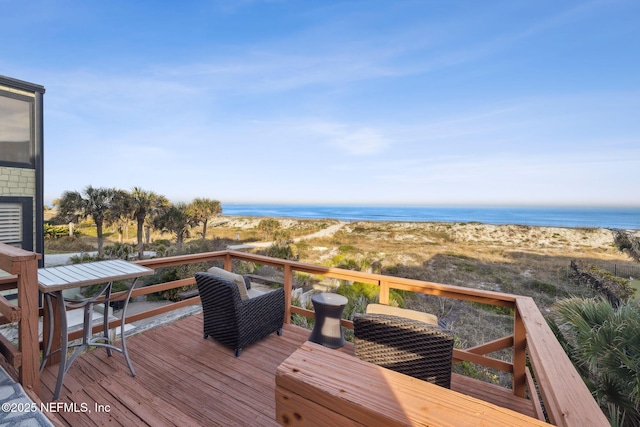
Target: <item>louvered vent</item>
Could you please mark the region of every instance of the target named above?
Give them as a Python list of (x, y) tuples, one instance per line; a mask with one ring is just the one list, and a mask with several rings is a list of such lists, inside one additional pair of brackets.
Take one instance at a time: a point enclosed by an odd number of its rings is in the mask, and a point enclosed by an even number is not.
[(0, 203), (0, 242), (20, 247), (22, 243), (22, 205), (17, 203)]

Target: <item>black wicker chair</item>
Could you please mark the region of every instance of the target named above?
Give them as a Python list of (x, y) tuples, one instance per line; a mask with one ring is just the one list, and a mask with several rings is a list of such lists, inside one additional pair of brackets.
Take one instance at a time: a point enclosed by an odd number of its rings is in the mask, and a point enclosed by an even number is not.
[(203, 308), (204, 332), (204, 338), (212, 337), (216, 340), (234, 349), (237, 358), (240, 354), (242, 349), (274, 332), (281, 336), (284, 319), (284, 289), (280, 288), (242, 301), (236, 284), (208, 273), (196, 273), (195, 276)]
[(425, 323), (420, 321), (396, 316), (379, 314), (360, 314), (354, 316), (355, 355), (362, 360), (426, 381), (445, 387), (450, 389), (454, 336), (438, 326)]

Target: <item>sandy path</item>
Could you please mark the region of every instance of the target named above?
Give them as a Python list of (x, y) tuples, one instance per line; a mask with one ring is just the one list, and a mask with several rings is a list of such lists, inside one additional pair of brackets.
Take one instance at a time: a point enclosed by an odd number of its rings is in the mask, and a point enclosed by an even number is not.
[(329, 237), (335, 234), (339, 230), (347, 224), (347, 222), (340, 222), (337, 224), (335, 224), (317, 232), (312, 234), (294, 239), (294, 242), (298, 242), (298, 241), (306, 239), (318, 238)]
[[(294, 242), (298, 242), (305, 239), (311, 239), (316, 238), (327, 237), (331, 236), (347, 224), (347, 222), (340, 222), (324, 229), (306, 236), (299, 237), (294, 239)], [(228, 249), (233, 250), (252, 248), (262, 248), (271, 246), (275, 242), (256, 242), (251, 244), (231, 245), (227, 246)]]

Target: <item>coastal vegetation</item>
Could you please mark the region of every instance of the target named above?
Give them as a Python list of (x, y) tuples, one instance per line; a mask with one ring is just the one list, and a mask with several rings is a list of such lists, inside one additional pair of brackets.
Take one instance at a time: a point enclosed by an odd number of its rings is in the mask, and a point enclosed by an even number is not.
[(605, 413), (615, 426), (640, 426), (640, 336), (638, 332), (640, 325), (640, 309), (637, 303), (624, 303), (614, 307), (607, 299), (601, 298), (584, 299), (578, 298), (560, 300), (554, 307), (554, 315), (548, 320), (560, 343)]
[[(589, 286), (601, 296), (594, 298), (569, 298), (560, 300), (554, 304), (554, 309), (548, 321), (558, 340), (613, 426), (633, 427), (640, 424), (640, 337), (637, 332), (640, 327), (640, 305), (633, 297), (635, 290), (627, 280), (616, 276), (595, 266), (571, 261), (574, 279)], [(636, 233), (622, 230), (613, 230), (614, 243), (618, 249), (636, 261), (640, 261), (640, 239)]]
[[(55, 224), (69, 224), (69, 229), (82, 220), (91, 219), (95, 227), (98, 257), (104, 256), (103, 245), (104, 241), (103, 226), (113, 226), (119, 235), (119, 242), (123, 243), (123, 235), (133, 221), (136, 225), (136, 231), (138, 258), (142, 259), (144, 255), (144, 244), (150, 245), (150, 234), (152, 228), (161, 233), (175, 233), (177, 250), (181, 251), (184, 240), (191, 236), (192, 227), (202, 225), (202, 238), (206, 237), (208, 221), (222, 212), (221, 203), (214, 199), (196, 198), (190, 204), (180, 203), (173, 204), (164, 196), (136, 187), (129, 191), (112, 188), (95, 188), (89, 185), (82, 192), (74, 191), (66, 191), (53, 203), (58, 208), (54, 217), (49, 211), (49, 220), (46, 225), (45, 236), (51, 240), (60, 236), (63, 230)], [(72, 230), (69, 237), (73, 237)]]

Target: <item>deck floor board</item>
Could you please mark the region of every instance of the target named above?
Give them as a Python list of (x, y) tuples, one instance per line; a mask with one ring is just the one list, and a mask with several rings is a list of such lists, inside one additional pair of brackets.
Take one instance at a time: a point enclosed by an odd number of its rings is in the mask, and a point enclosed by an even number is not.
[[(86, 406), (90, 411), (62, 411), (56, 415), (61, 424), (76, 426), (113, 426), (148, 425), (152, 426), (217, 425), (247, 425), (276, 426), (275, 415), (275, 373), (278, 366), (307, 340), (310, 332), (297, 326), (285, 325), (283, 336), (272, 335), (245, 349), (237, 359), (232, 350), (210, 339), (202, 339), (202, 317), (200, 313), (127, 338), (128, 350), (137, 375), (132, 377), (121, 354), (116, 352), (110, 358), (102, 348), (82, 354), (70, 368), (65, 379), (60, 400), (69, 405)], [(41, 375), (42, 397), (45, 402), (50, 401), (57, 374), (57, 364), (46, 368)], [(475, 396), (482, 395), (487, 400), (491, 399), (480, 382), (471, 380), (458, 381), (454, 375), (452, 389), (463, 392), (471, 386), (468, 394)], [(527, 414), (529, 406), (511, 395), (513, 408)], [(509, 392), (500, 394), (496, 401), (504, 406), (510, 406)], [(95, 404), (110, 406), (110, 412), (95, 412)], [(341, 351), (353, 354), (353, 345), (348, 343)]]

